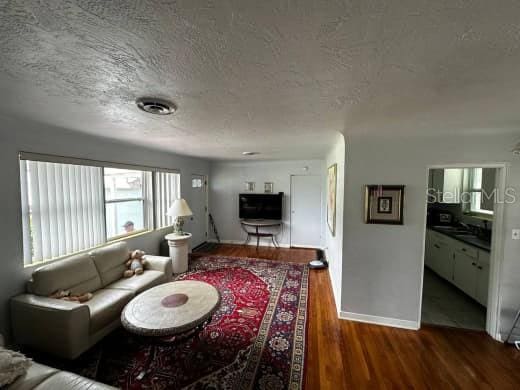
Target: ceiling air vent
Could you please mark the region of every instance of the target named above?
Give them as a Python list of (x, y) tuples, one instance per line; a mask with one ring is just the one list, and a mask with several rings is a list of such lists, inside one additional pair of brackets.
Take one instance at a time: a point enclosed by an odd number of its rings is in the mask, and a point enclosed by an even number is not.
[(149, 113), (159, 115), (168, 115), (174, 113), (177, 109), (174, 103), (168, 101), (163, 99), (157, 98), (139, 98), (136, 102), (138, 107), (142, 110)]

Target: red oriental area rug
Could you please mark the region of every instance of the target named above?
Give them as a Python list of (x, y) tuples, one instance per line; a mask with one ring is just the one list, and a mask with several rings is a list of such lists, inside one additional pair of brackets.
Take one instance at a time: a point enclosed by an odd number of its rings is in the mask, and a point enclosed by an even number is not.
[[(195, 337), (174, 345), (161, 345), (154, 348), (121, 329), (113, 333), (74, 363), (77, 368), (65, 367), (102, 382), (127, 389), (302, 389), (305, 360), (308, 289), (308, 269), (306, 265), (251, 259), (216, 256), (207, 256), (191, 261), (189, 272), (181, 276), (177, 280), (200, 280), (214, 285), (221, 293), (221, 305), (206, 328)], [(151, 359), (150, 372), (140, 380), (136, 379), (144, 366)]]

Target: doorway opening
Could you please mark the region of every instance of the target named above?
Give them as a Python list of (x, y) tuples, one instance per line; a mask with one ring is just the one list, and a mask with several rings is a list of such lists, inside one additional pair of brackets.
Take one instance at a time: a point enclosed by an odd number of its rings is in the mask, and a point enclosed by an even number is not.
[(424, 261), (420, 318), (420, 323), (485, 331), (497, 339), (498, 321), (499, 253), (501, 253), (500, 242), (504, 197), (505, 167), (499, 164), (489, 165), (472, 164), (465, 166), (437, 166), (428, 168), (428, 192), (426, 208), (426, 222), (424, 244)]

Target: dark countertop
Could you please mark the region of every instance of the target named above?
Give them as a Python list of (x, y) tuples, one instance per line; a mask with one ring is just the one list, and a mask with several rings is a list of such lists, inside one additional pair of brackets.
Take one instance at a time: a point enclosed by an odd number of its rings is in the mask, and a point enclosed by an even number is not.
[(469, 236), (461, 236), (442, 228), (440, 228), (433, 226), (428, 226), (427, 228), (437, 232), (464, 243), (469, 245), (474, 246), (485, 251), (490, 252), (491, 248), (491, 243), (485, 240), (479, 238), (475, 236), (467, 237)]

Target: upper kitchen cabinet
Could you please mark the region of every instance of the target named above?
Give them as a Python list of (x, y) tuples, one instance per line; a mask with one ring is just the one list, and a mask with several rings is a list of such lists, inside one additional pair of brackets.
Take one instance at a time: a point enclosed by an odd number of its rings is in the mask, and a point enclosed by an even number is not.
[(431, 169), (429, 172), (429, 187), (435, 191), (435, 195), (439, 194), (437, 201), (440, 203), (455, 204), (460, 203), (460, 195), (462, 191), (463, 181), (463, 169), (453, 168), (455, 169)]

